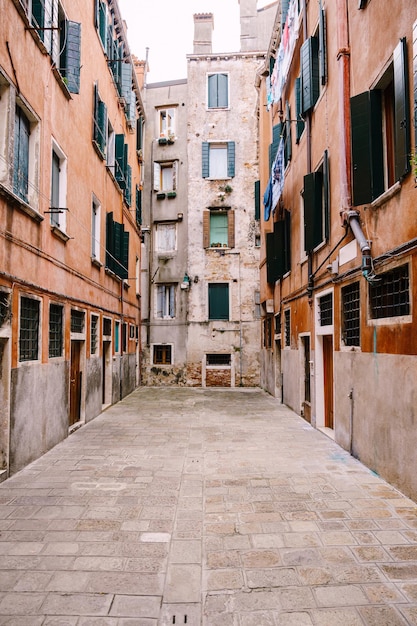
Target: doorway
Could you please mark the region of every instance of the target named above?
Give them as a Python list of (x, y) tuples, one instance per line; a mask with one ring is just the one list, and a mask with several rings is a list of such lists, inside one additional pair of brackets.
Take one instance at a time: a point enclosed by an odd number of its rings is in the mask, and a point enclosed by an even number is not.
[(70, 379), (70, 403), (69, 426), (72, 426), (81, 419), (81, 409), (82, 387), (81, 355), (82, 341), (71, 341)]
[(332, 335), (323, 335), (323, 372), (324, 394), (324, 426), (327, 428), (334, 429), (334, 411), (333, 406), (334, 402), (333, 391), (333, 339)]
[(9, 466), (10, 432), (10, 373), (11, 369), (10, 352), (10, 342), (8, 338), (0, 338), (0, 482), (8, 476)]
[(102, 408), (108, 407), (111, 403), (112, 393), (112, 385), (111, 362), (111, 341), (103, 341), (102, 354)]

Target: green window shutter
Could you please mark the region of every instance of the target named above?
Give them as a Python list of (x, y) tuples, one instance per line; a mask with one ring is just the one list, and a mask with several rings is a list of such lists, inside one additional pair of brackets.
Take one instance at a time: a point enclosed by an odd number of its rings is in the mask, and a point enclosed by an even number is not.
[(123, 236), (123, 225), (119, 223), (114, 221), (113, 223), (114, 243), (114, 258), (115, 256), (114, 265), (114, 271), (116, 275), (120, 276), (122, 272), (121, 260), (122, 256)]
[(142, 192), (138, 185), (136, 187), (136, 223), (138, 226), (142, 225)]
[(275, 64), (275, 58), (271, 56), (269, 59), (269, 76), (272, 76)]
[(208, 77), (208, 107), (211, 108), (228, 107), (228, 74), (214, 74), (209, 76)]
[(277, 274), (275, 266), (275, 239), (273, 231), (272, 233), (266, 233), (266, 255), (267, 277), (267, 281), (270, 285), (275, 283)]
[(136, 146), (137, 150), (141, 150), (143, 146), (143, 122), (144, 124), (143, 116), (139, 116), (137, 123), (136, 134)]
[(210, 320), (229, 320), (229, 285), (226, 283), (213, 283), (209, 284), (208, 291), (209, 317)]
[(129, 207), (130, 205), (131, 207), (131, 187), (132, 173), (132, 169), (131, 167), (128, 163), (126, 166), (126, 187), (124, 191), (124, 198)]
[(44, 41), (44, 36), (45, 32), (43, 29), (45, 25), (45, 13), (44, 0), (32, 0), (32, 10), (31, 23), (35, 28), (38, 27), (37, 32), (41, 40)]
[(296, 143), (298, 144), (305, 127), (305, 123), (301, 115), (301, 78), (299, 77), (295, 79), (295, 89), (296, 111)]
[(328, 152), (326, 149), (324, 153), (323, 166), (323, 209), (324, 231), (325, 240), (328, 241), (330, 233), (330, 186), (329, 165), (329, 161)]
[(235, 175), (235, 142), (233, 141), (229, 141), (227, 145), (227, 159), (228, 173), (228, 177), (234, 177)]
[(314, 172), (304, 176), (304, 231), (305, 251), (310, 252), (323, 241), (323, 221), (322, 200), (323, 176), (321, 172)]
[(301, 69), (302, 88), (301, 95), (301, 113), (303, 114), (312, 109), (317, 101), (319, 96), (319, 64), (318, 53), (319, 45), (317, 37), (310, 37), (302, 44), (300, 53), (301, 57), (300, 61)]
[(284, 257), (283, 262), (283, 266), (284, 274), (290, 271), (291, 267), (291, 213), (287, 210), (285, 210), (284, 215), (284, 249), (283, 253)]
[(319, 61), (320, 81), (323, 86), (327, 83), (327, 62), (326, 39), (326, 19), (325, 10), (322, 6), (322, 0), (320, 0), (319, 13)]
[(290, 0), (282, 0), (281, 3), (281, 23), (282, 29), (285, 25), (289, 8)]
[(103, 46), (106, 51), (107, 47), (107, 17), (106, 4), (100, 0), (99, 5), (99, 16), (98, 14), (99, 22), (99, 35)]
[(396, 180), (401, 180), (404, 176), (410, 172), (410, 153), (411, 149), (410, 136), (409, 92), (406, 38), (402, 38), (396, 47), (393, 55), (394, 77), (395, 121), (395, 176)]
[(125, 232), (122, 224), (122, 230), (121, 234), (122, 236), (122, 247), (121, 260), (120, 258), (122, 264), (121, 269), (119, 276), (123, 279), (128, 279), (128, 268), (129, 246), (129, 232)]
[(120, 94), (125, 100), (127, 106), (129, 106), (131, 100), (132, 84), (132, 65), (129, 63), (121, 63), (121, 90)]
[(104, 158), (106, 150), (107, 120), (107, 109), (105, 103), (99, 99), (98, 106), (97, 122), (98, 132), (97, 143)]
[(278, 124), (273, 126), (272, 133), (272, 142), (269, 147), (269, 169), (271, 169), (275, 159), (278, 149), (281, 137), (282, 131), (282, 127), (283, 129), (282, 122)]
[(378, 90), (368, 91), (351, 98), (350, 102), (351, 122), (352, 170), (353, 194), (353, 205), (356, 206), (370, 202), (381, 194), (384, 190), (382, 130), (382, 113), (381, 92)]
[(291, 112), (289, 103), (287, 100), (286, 104), (286, 108), (285, 131), (285, 145), (284, 150), (285, 166), (291, 160), (292, 156), (292, 147), (291, 124)]
[(113, 212), (109, 212), (106, 216), (106, 267), (112, 271), (114, 271), (115, 266), (114, 255), (114, 229)]
[(259, 221), (260, 219), (260, 204), (261, 200), (260, 195), (260, 180), (256, 180), (254, 184), (254, 192), (255, 212), (255, 220)]
[(22, 199), (28, 203), (28, 188), (29, 166), (29, 144), (30, 126), (29, 121), (19, 107), (16, 107), (15, 117), (14, 148), (14, 163), (13, 186), (13, 191)]
[(115, 178), (119, 185), (120, 189), (125, 189), (126, 184), (125, 179), (125, 173), (126, 169), (125, 164), (124, 134), (117, 134), (115, 138)]
[(76, 22), (66, 20), (61, 23), (61, 48), (62, 52), (60, 58), (60, 73), (65, 78), (68, 89), (71, 93), (79, 93), (80, 85), (81, 51), (81, 24)]
[(203, 142), (202, 145), (202, 177), (204, 178), (208, 178), (209, 176), (209, 143), (207, 142)]

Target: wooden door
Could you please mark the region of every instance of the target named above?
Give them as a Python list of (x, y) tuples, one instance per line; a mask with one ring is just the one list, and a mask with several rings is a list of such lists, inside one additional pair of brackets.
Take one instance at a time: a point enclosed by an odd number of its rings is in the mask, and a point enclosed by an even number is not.
[(329, 335), (330, 336), (323, 336), (323, 360), (324, 382), (324, 425), (329, 428), (334, 429), (333, 396), (333, 337)]
[(70, 406), (69, 425), (71, 426), (80, 420), (81, 398), (82, 373), (80, 370), (80, 363), (81, 343), (77, 341), (71, 341), (70, 384)]

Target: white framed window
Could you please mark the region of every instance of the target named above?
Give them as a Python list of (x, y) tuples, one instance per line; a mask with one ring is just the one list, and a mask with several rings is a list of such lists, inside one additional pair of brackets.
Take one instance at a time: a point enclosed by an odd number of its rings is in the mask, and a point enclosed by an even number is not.
[(99, 202), (95, 196), (93, 196), (92, 201), (92, 210), (91, 214), (92, 224), (91, 255), (93, 260), (100, 262), (100, 252), (101, 216), (101, 207)]
[(98, 355), (99, 339), (99, 316), (95, 314), (91, 314), (90, 327), (90, 354), (93, 356)]
[(212, 179), (227, 179), (235, 176), (235, 141), (204, 142), (202, 144), (202, 177)]
[(177, 161), (172, 161), (170, 162), (154, 162), (154, 191), (165, 191), (167, 192), (176, 190), (177, 182)]
[(65, 232), (66, 228), (67, 196), (67, 157), (54, 141), (52, 147), (51, 180), (51, 192), (50, 217), (51, 225), (56, 227)]
[(159, 131), (159, 137), (162, 138), (171, 139), (175, 137), (176, 130), (175, 126), (176, 116), (176, 107), (163, 107), (157, 109), (157, 127)]
[(175, 318), (175, 285), (171, 284), (161, 284), (157, 285), (156, 296), (156, 318), (163, 319), (171, 319)]
[(156, 226), (156, 252), (172, 252), (176, 250), (176, 238), (177, 228), (176, 223), (158, 223)]

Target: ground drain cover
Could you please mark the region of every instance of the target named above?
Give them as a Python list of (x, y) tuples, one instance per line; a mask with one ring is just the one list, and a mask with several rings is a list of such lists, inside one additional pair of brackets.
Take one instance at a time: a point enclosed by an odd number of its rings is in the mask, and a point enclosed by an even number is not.
[(201, 604), (163, 604), (161, 615), (159, 622), (158, 621), (159, 626), (184, 626), (184, 624), (188, 626), (201, 626)]

